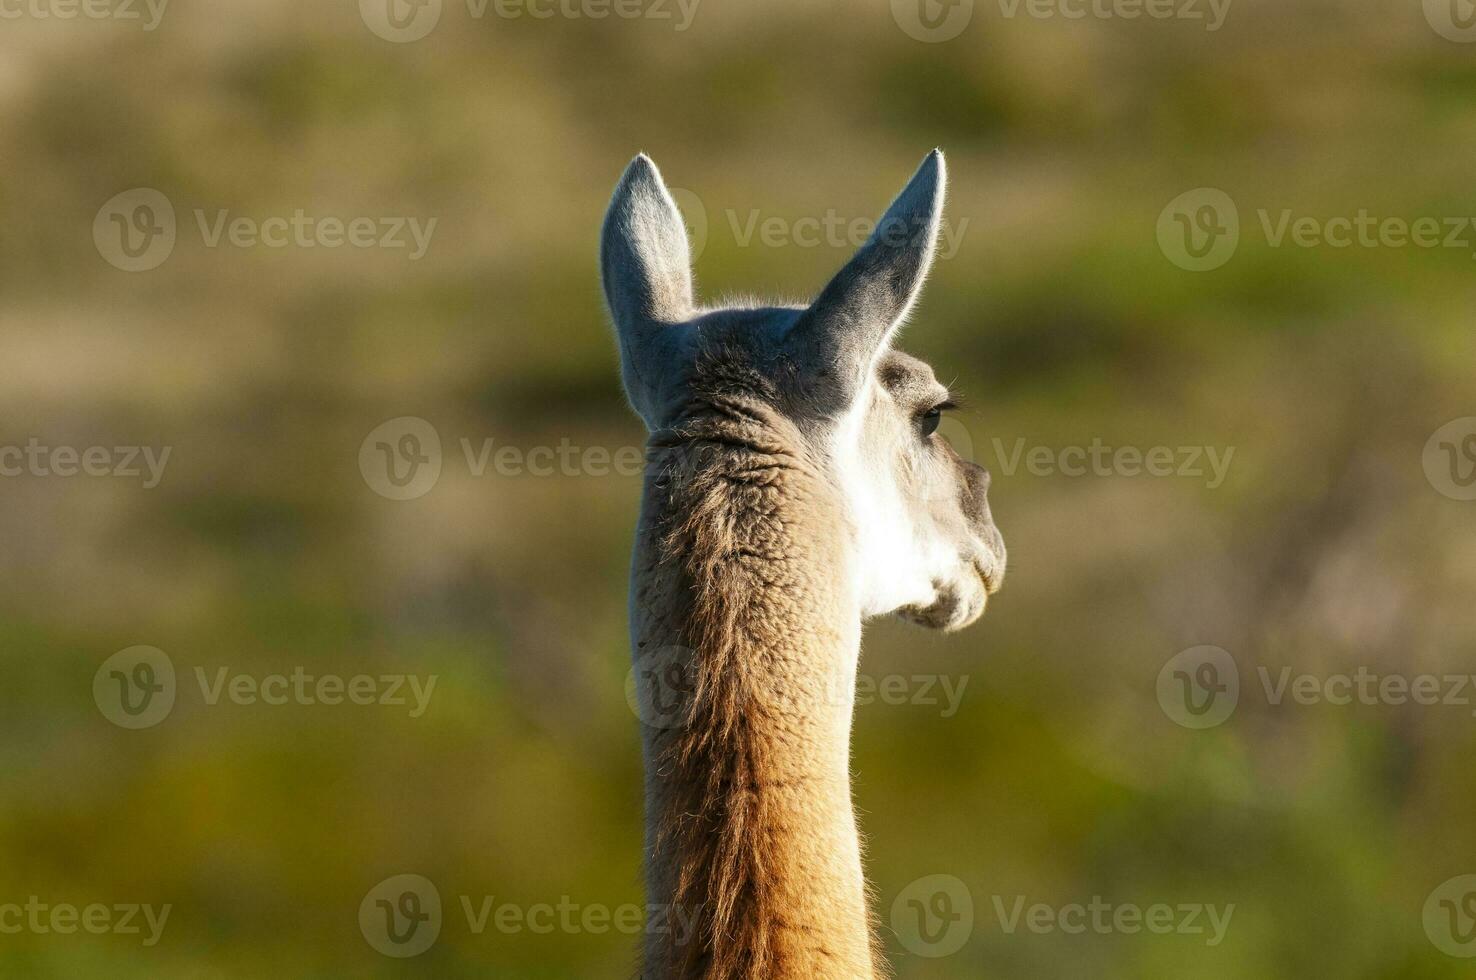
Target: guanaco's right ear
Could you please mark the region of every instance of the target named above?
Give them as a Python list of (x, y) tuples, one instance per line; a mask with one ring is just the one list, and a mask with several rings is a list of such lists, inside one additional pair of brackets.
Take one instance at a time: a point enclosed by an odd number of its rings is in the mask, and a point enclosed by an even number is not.
[(623, 380), (629, 400), (650, 427), (654, 428), (653, 386), (660, 385), (662, 365), (670, 363), (677, 326), (692, 317), (694, 308), (688, 239), (682, 218), (654, 163), (642, 153), (630, 163), (615, 191), (604, 221), (601, 246), (602, 284), (619, 341)]
[(931, 152), (876, 226), (874, 233), (793, 325), (787, 339), (796, 358), (814, 374), (828, 379), (832, 396), (845, 405), (862, 389), (880, 351), (885, 350), (919, 294), (931, 264), (939, 233), (946, 186), (946, 168), (942, 152)]

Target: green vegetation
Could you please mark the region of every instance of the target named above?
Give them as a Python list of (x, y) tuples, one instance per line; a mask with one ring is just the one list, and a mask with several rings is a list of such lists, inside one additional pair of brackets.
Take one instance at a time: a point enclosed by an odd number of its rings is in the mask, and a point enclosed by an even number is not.
[[(0, 934), (0, 975), (24, 977), (628, 977), (636, 940), (615, 930), (472, 932), (460, 902), (640, 904), (641, 778), (637, 721), (626, 701), (625, 574), (640, 480), (616, 473), (537, 476), (497, 462), (497, 449), (638, 447), (643, 433), (623, 404), (597, 278), (597, 230), (612, 185), (637, 149), (701, 202), (708, 235), (696, 268), (702, 294), (811, 295), (850, 252), (848, 242), (743, 244), (747, 218), (873, 218), (930, 147), (947, 150), (958, 252), (940, 263), (903, 341), (964, 396), (949, 437), (994, 471), (993, 509), (1011, 550), (1010, 580), (979, 627), (945, 638), (886, 621), (868, 628), (866, 675), (968, 677), (958, 708), (876, 700), (856, 712), (856, 791), (883, 925), (899, 890), (923, 875), (950, 873), (970, 885), (978, 921), (960, 953), (931, 961), (888, 939), (899, 976), (1436, 980), (1470, 975), (1426, 937), (1421, 911), (1432, 888), (1476, 868), (1476, 723), (1469, 706), (1271, 703), (1258, 674), (1468, 674), (1476, 641), (1474, 505), (1438, 494), (1421, 467), (1426, 440), (1449, 420), (1475, 415), (1472, 228), (1462, 248), (1273, 246), (1259, 217), (1476, 217), (1472, 50), (1430, 31), (1418, 5), (1237, 2), (1218, 32), (1191, 21), (1008, 18), (984, 2), (958, 39), (924, 44), (900, 30), (887, 3), (702, 2), (686, 32), (660, 19), (476, 18), (450, 0), (430, 37), (400, 45), (374, 36), (351, 4), (266, 3), (171, 7), (154, 32), (111, 21), (5, 20), (0, 53), (0, 446), (172, 447), (162, 480), (24, 475), (0, 479), (0, 902), (172, 904), (160, 942), (124, 935)], [(1190, 935), (1004, 932), (991, 897), (1005, 902), (1235, 903), (1223, 944)], [(195, 673), (437, 676), (429, 706), (209, 703)], [(256, 222), (306, 216), (438, 219), (423, 259), (405, 249), (207, 244), (219, 211)], [(1227, 477), (1038, 474), (1008, 460), (1023, 447), (1234, 447)], [(359, 934), (358, 906), (375, 883), (401, 872), (430, 877), (446, 905), (440, 940), (414, 960), (382, 957)], [(1223, 646), (1240, 665), (1241, 702), (1227, 723), (1201, 732), (1174, 725), (1154, 695), (1160, 668), (1181, 649)], [(129, 274), (102, 260), (89, 232), (103, 202), (136, 186), (158, 189), (177, 213), (175, 250), (158, 269)], [(179, 675), (175, 707), (154, 728), (113, 726), (93, 703), (92, 678), (106, 657), (139, 643), (165, 650)], [(1185, 272), (1161, 252), (1154, 228), (1169, 201), (1200, 186), (1222, 189), (1239, 207), (1240, 247), (1219, 269)], [(440, 481), (417, 500), (386, 500), (360, 476), (360, 442), (399, 415), (430, 421), (444, 446)]]

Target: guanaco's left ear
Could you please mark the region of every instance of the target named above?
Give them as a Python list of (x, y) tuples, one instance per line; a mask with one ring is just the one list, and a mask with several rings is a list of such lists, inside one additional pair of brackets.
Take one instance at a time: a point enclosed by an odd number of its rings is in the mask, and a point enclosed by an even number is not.
[(848, 400), (859, 390), (879, 353), (884, 350), (916, 299), (932, 263), (945, 196), (946, 168), (942, 152), (933, 150), (879, 222), (873, 234), (792, 327), (786, 340), (797, 358), (812, 372), (822, 372), (839, 382), (838, 396)]
[(660, 384), (671, 357), (678, 325), (692, 317), (694, 306), (688, 240), (683, 220), (654, 163), (642, 153), (629, 164), (615, 191), (604, 221), (601, 245), (602, 284), (619, 341), (623, 379), (629, 400), (649, 426), (653, 426), (655, 386)]

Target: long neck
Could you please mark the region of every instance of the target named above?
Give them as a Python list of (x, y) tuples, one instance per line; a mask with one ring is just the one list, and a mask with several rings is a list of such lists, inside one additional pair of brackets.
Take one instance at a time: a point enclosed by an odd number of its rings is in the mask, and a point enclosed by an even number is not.
[(832, 492), (802, 455), (786, 451), (783, 441), (726, 418), (720, 432), (663, 448), (656, 438), (636, 554), (632, 598), (635, 673), (642, 711), (646, 773), (646, 873), (650, 904), (663, 907), (668, 930), (648, 933), (644, 976), (653, 980), (673, 978), (864, 978), (874, 976), (874, 953), (849, 782), (849, 736), (861, 617), (845, 564), (844, 533)]

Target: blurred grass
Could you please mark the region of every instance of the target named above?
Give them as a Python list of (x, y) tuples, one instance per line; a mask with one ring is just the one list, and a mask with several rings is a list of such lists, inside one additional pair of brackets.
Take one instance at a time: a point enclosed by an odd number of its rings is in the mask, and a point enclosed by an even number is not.
[[(1219, 643), (1241, 662), (1315, 670), (1460, 670), (1476, 638), (1471, 512), (1428, 488), (1418, 458), (1430, 431), (1472, 411), (1471, 257), (1467, 250), (1269, 248), (1255, 214), (1476, 215), (1466, 164), (1476, 140), (1469, 52), (1427, 30), (1415, 5), (1237, 2), (1220, 33), (1181, 23), (1005, 20), (988, 4), (955, 42), (922, 45), (896, 28), (885, 3), (702, 5), (688, 33), (647, 21), (471, 21), (454, 5), (426, 41), (393, 46), (370, 34), (349, 3), (314, 9), (265, 0), (228, 9), (171, 8), (154, 34), (94, 22), (8, 22), (0, 87), (0, 444), (172, 445), (174, 456), (158, 490), (121, 480), (0, 480), (0, 661), (5, 668), (0, 900), (173, 902), (163, 942), (147, 950), (125, 937), (0, 936), (5, 974), (42, 977), (624, 976), (635, 959), (631, 936), (470, 934), (455, 904), (461, 893), (515, 902), (639, 903), (640, 769), (636, 722), (625, 702), (625, 569), (639, 481), (624, 477), (472, 477), (457, 440), (515, 445), (639, 446), (640, 430), (622, 403), (595, 270), (596, 231), (609, 190), (631, 153), (644, 148), (707, 209), (710, 240), (696, 267), (703, 292), (810, 296), (848, 249), (741, 246), (728, 215), (873, 217), (927, 148), (949, 151), (951, 222), (968, 221), (959, 254), (940, 264), (905, 342), (968, 395), (963, 427), (995, 475), (994, 508), (1012, 550), (1011, 582), (982, 626), (948, 638), (882, 622), (868, 630), (867, 673), (969, 676), (959, 713), (877, 703), (858, 709), (854, 769), (881, 915), (909, 880), (943, 871), (971, 883), (981, 921), (962, 953), (930, 962), (888, 942), (901, 977), (1455, 978), (1468, 970), (1425, 940), (1419, 910), (1431, 887), (1475, 866), (1471, 719), (1460, 708), (1270, 708), (1246, 698), (1232, 723), (1204, 733), (1173, 727), (1152, 698), (1158, 667), (1185, 646)], [(1190, 937), (1001, 934), (987, 900), (995, 894), (1052, 902), (1235, 902), (1237, 913), (1222, 947)], [(210, 213), (437, 216), (430, 253), (204, 248), (194, 209)], [(204, 706), (192, 669), (264, 673), (437, 673), (432, 710), (414, 720), (391, 708)], [(1235, 446), (1228, 483), (1003, 474), (991, 446), (992, 443)], [(437, 946), (405, 963), (378, 956), (358, 934), (355, 909), (373, 883), (407, 870), (435, 879), (450, 910)], [(135, 642), (166, 649), (181, 674), (180, 703), (160, 727), (132, 733), (109, 726), (89, 699), (96, 665)], [(180, 216), (177, 250), (159, 270), (130, 276), (101, 262), (88, 233), (101, 202), (135, 185), (162, 189)], [(1242, 247), (1223, 270), (1189, 275), (1158, 253), (1153, 224), (1170, 198), (1199, 185), (1224, 188), (1241, 206)], [(403, 504), (370, 493), (355, 464), (363, 435), (396, 415), (424, 416), (441, 432), (447, 466), (433, 493)]]

